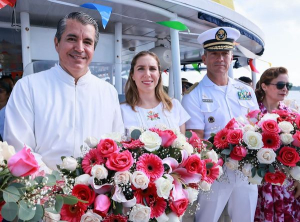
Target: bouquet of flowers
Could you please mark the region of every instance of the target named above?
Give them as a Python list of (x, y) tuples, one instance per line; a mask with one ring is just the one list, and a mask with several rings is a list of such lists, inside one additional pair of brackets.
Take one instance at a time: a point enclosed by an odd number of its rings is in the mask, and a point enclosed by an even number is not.
[[(17, 218), (23, 221), (40, 221), (43, 217), (44, 221), (49, 221), (50, 218), (55, 219), (55, 213), (58, 216), (63, 203), (75, 204), (79, 200), (75, 197), (63, 195), (64, 183), (61, 183), (61, 178), (59, 172), (53, 170), (52, 174), (45, 174), (44, 171), (39, 171), (40, 166), (31, 152), (29, 148), (25, 147), (19, 152), (15, 154), (15, 150), (13, 146), (9, 146), (6, 142), (0, 142), (0, 222), (3, 218), (7, 221), (12, 221)], [(56, 221), (60, 221), (58, 217)]]
[(224, 160), (227, 167), (233, 170), (239, 169), (244, 175), (248, 177), (249, 182), (255, 184), (260, 184), (263, 182), (268, 182), (277, 185), (283, 185), (287, 178), (291, 178), (300, 181), (300, 115), (297, 113), (291, 113), (284, 110), (277, 110), (270, 114), (262, 114), (258, 109), (247, 114), (246, 118), (242, 118), (232, 119), (225, 127), (216, 134), (213, 134), (209, 140), (213, 143), (213, 148)]
[(187, 132), (188, 138), (181, 134), (176, 134), (171, 130), (161, 130), (156, 127), (146, 131), (132, 130), (130, 139), (122, 140), (122, 135), (113, 133), (105, 136), (99, 141), (95, 138), (91, 137), (85, 141), (89, 148), (83, 158), (62, 157), (62, 163), (59, 167), (69, 184), (73, 186), (71, 194), (86, 202), (85, 204), (79, 202), (75, 205), (63, 205), (61, 212), (61, 219), (69, 221), (116, 221), (120, 222), (131, 221), (137, 222), (152, 221), (178, 221), (185, 212), (189, 203), (193, 203), (197, 198), (199, 189), (209, 190), (212, 183), (220, 176), (222, 168), (217, 164), (218, 160), (216, 151), (208, 151), (205, 143), (198, 138), (195, 133)]

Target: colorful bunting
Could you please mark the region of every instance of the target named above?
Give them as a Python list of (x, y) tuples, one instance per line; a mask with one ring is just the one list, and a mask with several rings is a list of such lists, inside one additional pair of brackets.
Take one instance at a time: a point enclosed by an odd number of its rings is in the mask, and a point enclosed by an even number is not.
[(259, 73), (259, 72), (256, 68), (253, 63), (253, 59), (249, 59), (249, 65), (251, 69), (252, 72)]
[(180, 22), (176, 21), (159, 21), (161, 22), (156, 22), (156, 23), (170, 28), (181, 31), (189, 30), (188, 27), (184, 24)]
[(16, 2), (16, 0), (0, 0), (0, 9), (5, 7), (7, 5), (11, 6), (9, 7), (14, 7), (14, 6)]
[(192, 63), (193, 68), (200, 73), (200, 69), (199, 68), (198, 63)]
[(98, 10), (98, 11), (100, 14), (101, 15), (103, 28), (105, 29), (106, 26), (110, 18), (111, 13), (112, 9), (111, 7), (101, 5), (92, 3), (86, 3), (79, 6), (90, 9)]

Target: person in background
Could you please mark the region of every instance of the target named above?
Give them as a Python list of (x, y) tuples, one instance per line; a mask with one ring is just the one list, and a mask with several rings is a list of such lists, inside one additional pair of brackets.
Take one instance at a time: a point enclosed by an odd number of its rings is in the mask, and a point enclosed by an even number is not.
[(141, 51), (133, 59), (131, 63), (130, 73), (125, 88), (126, 103), (121, 104), (122, 115), (125, 127), (128, 131), (132, 127), (136, 128), (147, 129), (157, 126), (162, 126), (168, 129), (174, 129), (183, 133), (185, 133), (185, 122), (190, 118), (187, 112), (183, 108), (178, 100), (170, 98), (163, 89), (160, 64), (158, 57), (154, 53), (147, 51)]
[[(294, 182), (290, 179), (285, 186), (278, 186), (267, 183), (258, 187), (258, 199), (255, 217), (255, 222), (277, 222), (286, 221), (293, 222), (300, 221), (300, 187), (299, 182), (292, 183)], [(290, 108), (288, 107), (282, 102), (288, 94), (289, 90), (292, 88), (292, 84), (289, 82), (288, 71), (285, 67), (273, 67), (266, 70), (262, 75), (256, 86), (255, 94), (259, 103), (259, 107), (262, 113), (272, 113), (273, 110), (284, 110), (291, 112)]]
[(6, 105), (12, 90), (12, 87), (5, 81), (1, 79), (0, 80), (0, 130), (1, 142), (3, 137), (4, 125), (5, 115)]
[(1, 79), (2, 80), (9, 84), (9, 86), (13, 89), (15, 83), (12, 77), (10, 76), (2, 76)]
[(183, 96), (186, 92), (193, 84), (189, 82), (188, 81), (186, 78), (181, 78), (182, 82), (182, 94)]
[(241, 77), (237, 79), (251, 86), (252, 88), (253, 86), (253, 84), (251, 78), (244, 76)]
[(4, 139), (9, 144), (14, 146), (17, 151), (21, 150), (25, 144), (31, 148), (35, 156), (40, 164), (45, 163), (48, 168), (56, 169), (56, 165), (61, 164), (61, 156), (69, 156), (78, 157), (82, 155), (80, 148), (86, 138), (92, 136), (100, 139), (101, 135), (113, 132), (118, 132), (123, 133), (124, 129), (117, 92), (113, 86), (103, 80), (99, 79), (90, 72), (89, 65), (93, 59), (94, 51), (99, 39), (99, 32), (97, 22), (90, 16), (82, 12), (72, 12), (64, 17), (58, 22), (57, 31), (54, 40), (55, 48), (59, 56), (59, 64), (48, 70), (33, 74), (20, 79), (15, 86), (6, 107), (6, 113), (4, 133)]
[[(234, 41), (239, 38), (240, 34), (238, 30), (227, 27), (218, 27), (207, 31), (199, 35), (198, 42), (203, 45), (204, 51), (202, 59), (207, 68), (207, 73), (195, 88), (187, 94), (183, 96), (182, 104), (192, 118), (186, 122), (186, 129), (195, 131), (200, 138), (208, 139), (211, 134), (223, 129), (228, 122), (234, 117), (245, 116), (249, 111), (258, 109), (257, 101), (253, 89), (249, 86), (233, 79), (228, 76), (228, 71), (233, 58), (233, 53)], [(228, 212), (233, 222), (253, 222), (257, 200), (257, 186), (248, 184), (247, 179), (228, 168), (224, 167), (224, 171), (229, 181), (217, 181), (212, 184), (212, 192), (207, 194), (200, 193), (198, 198), (199, 208), (196, 212), (195, 222), (217, 222), (223, 210), (228, 202)], [(183, 221), (187, 221), (184, 217)]]

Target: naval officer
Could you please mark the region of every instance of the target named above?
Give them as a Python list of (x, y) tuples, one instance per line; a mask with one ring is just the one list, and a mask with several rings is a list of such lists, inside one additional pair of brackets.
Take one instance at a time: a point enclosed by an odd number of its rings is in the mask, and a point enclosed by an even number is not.
[[(249, 110), (258, 110), (257, 101), (253, 89), (247, 85), (233, 79), (228, 76), (228, 71), (233, 59), (233, 50), (235, 42), (240, 37), (240, 32), (235, 29), (227, 27), (217, 27), (209, 30), (198, 36), (198, 43), (203, 44), (204, 52), (202, 59), (207, 68), (207, 73), (199, 84), (191, 91), (183, 97), (182, 104), (191, 117), (186, 124), (186, 128), (194, 131), (202, 138), (206, 139), (210, 137), (211, 133), (215, 133), (223, 128), (232, 118), (246, 115)], [(198, 201), (200, 205), (200, 209), (196, 211), (195, 222), (217, 222), (223, 210), (228, 202), (228, 212), (233, 222), (253, 222), (257, 199), (257, 185), (249, 185), (247, 179), (224, 167), (224, 170), (227, 180), (217, 181), (212, 185), (212, 192), (208, 194), (199, 194)]]

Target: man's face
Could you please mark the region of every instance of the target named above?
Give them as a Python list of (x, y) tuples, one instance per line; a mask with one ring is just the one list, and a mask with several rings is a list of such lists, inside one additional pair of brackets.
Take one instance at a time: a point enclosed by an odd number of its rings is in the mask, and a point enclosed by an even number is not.
[(229, 68), (232, 60), (233, 59), (232, 52), (233, 51), (207, 51), (202, 57), (203, 62), (207, 67), (207, 73), (216, 77), (222, 75), (227, 74)]
[(59, 55), (60, 64), (64, 70), (77, 79), (83, 75), (88, 71), (88, 67), (93, 57), (94, 52), (95, 36), (95, 30), (94, 26), (90, 25), (84, 25), (79, 22), (75, 20), (68, 19), (65, 31), (62, 35), (60, 42), (55, 37), (55, 48)]

